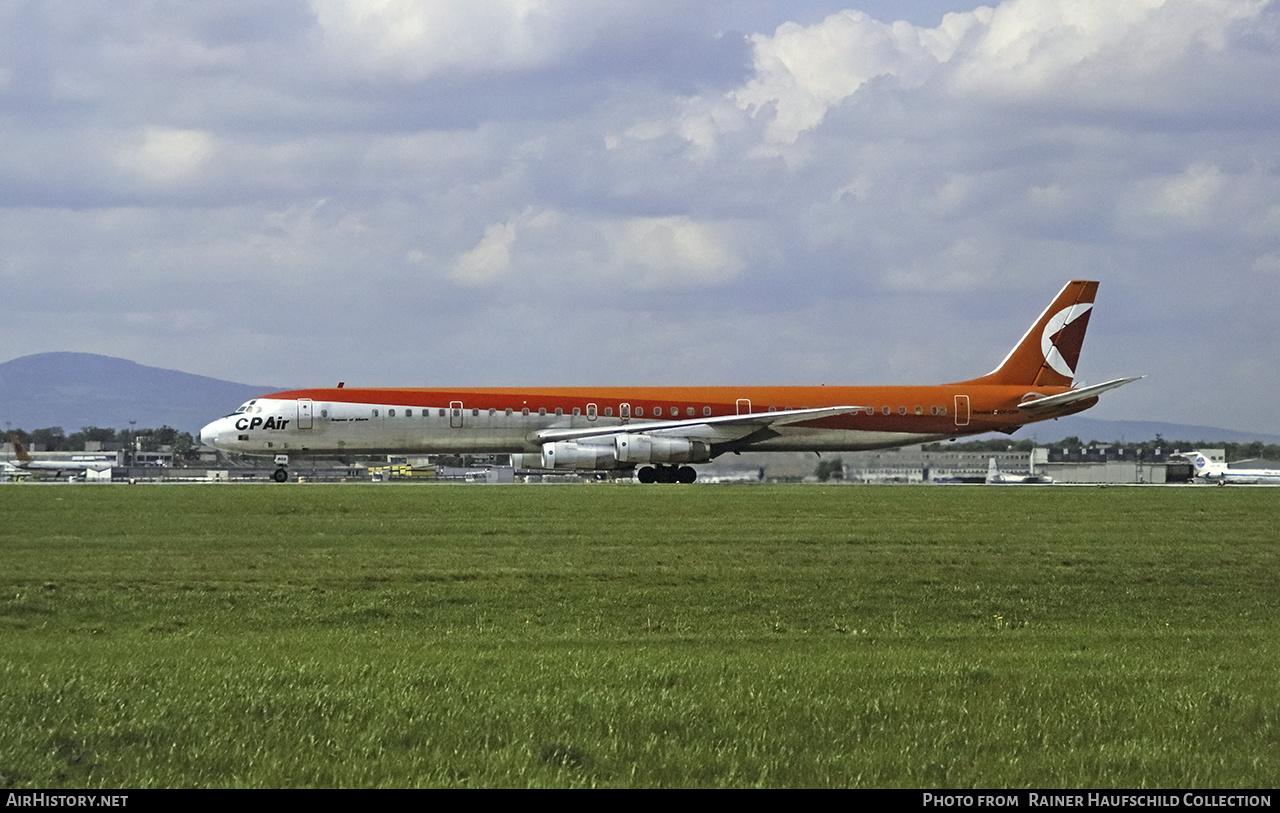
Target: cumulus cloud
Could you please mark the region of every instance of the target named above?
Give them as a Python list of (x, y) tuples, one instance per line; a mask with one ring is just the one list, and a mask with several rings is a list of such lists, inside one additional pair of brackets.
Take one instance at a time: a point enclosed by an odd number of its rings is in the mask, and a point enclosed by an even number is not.
[(511, 249), (516, 237), (515, 225), (509, 223), (493, 224), (486, 227), (484, 236), (474, 248), (460, 256), (454, 266), (454, 277), (464, 284), (483, 284), (495, 281), (507, 273), (511, 264)]
[(416, 81), (445, 71), (506, 71), (547, 66), (562, 57), (589, 44), (594, 35), (594, 25), (609, 14), (606, 4), (568, 0), (472, 0), (466, 3), (431, 0), (311, 0), (324, 37), (336, 55), (361, 69)]
[(161, 127), (146, 128), (138, 142), (120, 151), (117, 159), (120, 166), (151, 182), (165, 184), (190, 180), (202, 171), (215, 153), (216, 141), (210, 133), (200, 131)]
[(558, 212), (529, 210), (514, 219), (487, 225), (479, 242), (456, 259), (450, 272), (453, 279), (466, 286), (483, 286), (517, 278), (522, 286), (575, 286), (579, 295), (618, 288), (648, 291), (696, 289), (728, 283), (739, 273), (744, 265), (731, 246), (731, 230), (719, 224), (697, 222), (687, 216), (580, 219)]
[(752, 36), (755, 75), (745, 86), (731, 94), (740, 107), (760, 113), (772, 108), (772, 118), (765, 135), (770, 142), (793, 143), (799, 134), (820, 124), (831, 107), (854, 94), (869, 81), (884, 76), (893, 77), (902, 87), (917, 87), (943, 62), (949, 60), (970, 28), (990, 20), (991, 10), (984, 8), (969, 14), (951, 14), (937, 29), (923, 29), (904, 22), (882, 23), (859, 11), (843, 11), (811, 27), (787, 22), (771, 36), (756, 34)]
[(859, 11), (839, 12), (814, 25), (784, 24), (771, 35), (753, 34), (754, 77), (731, 95), (739, 106), (767, 119), (766, 141), (788, 145), (823, 121), (828, 111), (874, 80), (885, 78), (908, 90), (935, 80), (946, 93), (1010, 98), (1015, 97), (1112, 105), (1121, 100), (1138, 101), (1168, 71), (1199, 51), (1222, 51), (1232, 27), (1261, 13), (1268, 0), (1137, 0), (1122, 3), (1100, 0), (1056, 4), (1029, 0), (1008, 0), (995, 8), (983, 6), (969, 12), (948, 14), (937, 28), (926, 28), (903, 22), (881, 22)]
[(608, 240), (615, 264), (621, 268), (631, 286), (643, 289), (692, 288), (722, 284), (732, 279), (742, 269), (742, 262), (735, 254), (724, 235), (714, 226), (696, 222), (685, 216), (652, 218), (633, 218), (601, 225)]

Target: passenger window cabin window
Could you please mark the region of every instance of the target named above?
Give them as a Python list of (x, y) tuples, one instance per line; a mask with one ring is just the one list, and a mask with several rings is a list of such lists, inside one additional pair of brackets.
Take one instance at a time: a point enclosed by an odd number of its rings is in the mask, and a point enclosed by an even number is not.
[(712, 409), (708, 406), (704, 406), (702, 413), (704, 417), (709, 417), (712, 413)]
[(777, 412), (778, 410), (776, 406), (769, 406), (767, 411), (770, 412)]
[(506, 408), (505, 411), (505, 416), (510, 418), (513, 414), (513, 409), (511, 408)]
[(918, 416), (923, 415), (923, 408), (920, 406), (914, 406), (914, 414)]
[(490, 417), (494, 417), (496, 414), (496, 408), (490, 408), (488, 412)]
[(477, 408), (473, 408), (472, 413), (473, 417), (478, 417), (480, 412), (481, 411)]
[(531, 414), (529, 408), (526, 407), (522, 409), (522, 416), (527, 417)]
[(654, 410), (654, 416), (659, 418), (662, 414), (662, 408), (660, 407), (655, 407)]
[(695, 414), (695, 409), (692, 407), (688, 407), (686, 410), (686, 415), (689, 417), (693, 417)]
[(562, 416), (563, 414), (563, 409), (559, 407), (555, 408), (555, 415), (558, 416)]
[(906, 415), (907, 413), (907, 408), (904, 406), (899, 406), (898, 409), (898, 414), (901, 415)]
[(606, 417), (612, 417), (613, 413), (612, 407), (607, 407), (603, 410)]
[(644, 413), (643, 407), (636, 407), (634, 412), (637, 417), (642, 417)]
[(322, 409), (321, 412), (321, 417), (323, 418), (327, 418), (328, 416), (328, 410), (326, 409)]
[(883, 415), (887, 416), (891, 414), (891, 408), (888, 406), (884, 406), (882, 410)]
[(388, 417), (395, 417), (395, 410), (396, 409), (392, 408), (388, 410)]
[(446, 416), (446, 409), (442, 408), (440, 408), (437, 416), (442, 417), (442, 418)]
[(573, 416), (580, 416), (581, 412), (580, 408), (575, 407), (572, 411)]
[(375, 408), (376, 409), (372, 409), (372, 417), (378, 417), (379, 415), (379, 410)]
[(544, 416), (547, 414), (546, 409), (544, 406), (543, 408), (539, 408), (538, 412), (539, 416)]

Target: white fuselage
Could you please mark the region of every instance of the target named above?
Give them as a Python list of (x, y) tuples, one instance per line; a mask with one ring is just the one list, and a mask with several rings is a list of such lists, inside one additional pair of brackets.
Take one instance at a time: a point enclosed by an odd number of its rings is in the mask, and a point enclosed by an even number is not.
[[(403, 404), (276, 399), (264, 397), (251, 401), (234, 414), (211, 422), (200, 431), (201, 442), (223, 451), (260, 456), (283, 454), (378, 454), (539, 453), (544, 442), (537, 435), (544, 430), (596, 430), (607, 436), (610, 427), (662, 426), (662, 421), (637, 417), (623, 418), (569, 408), (541, 408), (537, 410), (451, 406), (407, 406)], [(776, 435), (751, 440), (750, 449), (771, 451), (850, 450), (892, 447), (945, 438), (951, 433), (808, 428), (796, 427)]]

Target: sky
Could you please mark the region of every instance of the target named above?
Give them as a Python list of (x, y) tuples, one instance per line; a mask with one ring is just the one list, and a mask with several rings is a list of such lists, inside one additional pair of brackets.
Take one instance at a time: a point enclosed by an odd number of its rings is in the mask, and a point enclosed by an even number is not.
[(1010, 0), (984, 7), (965, 2), (594, 0), (228, 0), (205, 3), (128, 0), (0, 1), (0, 361), (44, 351), (94, 352), (222, 379), (276, 387), (687, 384), (930, 384), (973, 378), (993, 368), (1069, 278), (1101, 281), (1077, 375), (1086, 384), (1134, 374), (1148, 377), (1104, 396), (1090, 417), (1187, 423), (1280, 434), (1280, 4), (1263, 0)]

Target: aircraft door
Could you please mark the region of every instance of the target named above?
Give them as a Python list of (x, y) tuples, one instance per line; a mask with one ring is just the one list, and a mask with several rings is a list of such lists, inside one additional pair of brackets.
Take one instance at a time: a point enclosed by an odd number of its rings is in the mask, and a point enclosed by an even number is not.
[(742, 415), (751, 414), (751, 401), (748, 399), (737, 399), (736, 403), (737, 407), (737, 414)]
[(313, 414), (313, 401), (310, 399), (297, 399), (297, 427), (301, 430), (308, 430), (312, 429)]
[(621, 403), (619, 406), (619, 412), (622, 423), (626, 423), (631, 417), (631, 407), (629, 403)]
[(460, 401), (451, 401), (449, 405), (449, 419), (451, 428), (463, 428), (463, 403)]
[(955, 425), (960, 426), (965, 426), (969, 425), (970, 419), (970, 407), (969, 396), (965, 395), (956, 395), (954, 400), (955, 402)]

